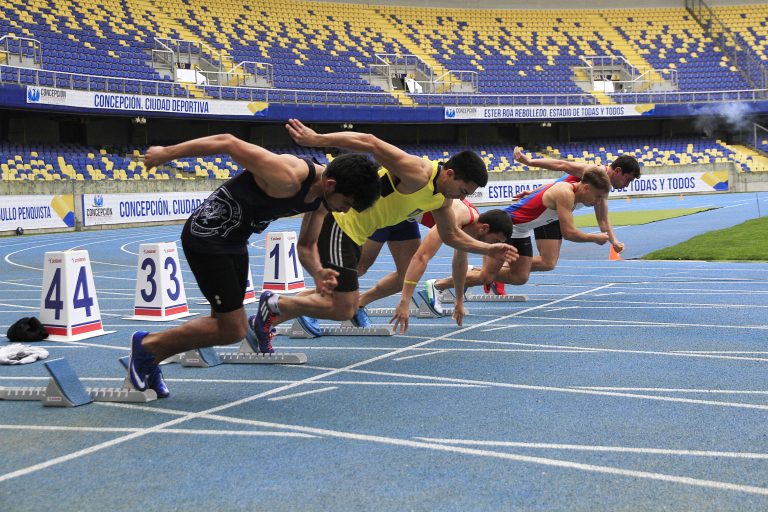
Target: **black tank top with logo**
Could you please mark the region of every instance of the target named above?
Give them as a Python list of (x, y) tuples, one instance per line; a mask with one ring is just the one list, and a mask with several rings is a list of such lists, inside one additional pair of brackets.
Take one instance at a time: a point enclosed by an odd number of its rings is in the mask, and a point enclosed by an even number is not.
[(291, 198), (274, 198), (268, 195), (258, 186), (250, 172), (245, 171), (228, 180), (213, 192), (192, 214), (186, 222), (182, 232), (181, 239), (185, 248), (200, 253), (227, 254), (238, 254), (247, 253), (247, 242), (252, 233), (260, 233), (276, 219), (316, 210), (321, 204), (320, 198), (310, 203), (305, 202), (306, 195), (316, 176), (315, 164), (305, 159), (309, 172), (298, 193)]

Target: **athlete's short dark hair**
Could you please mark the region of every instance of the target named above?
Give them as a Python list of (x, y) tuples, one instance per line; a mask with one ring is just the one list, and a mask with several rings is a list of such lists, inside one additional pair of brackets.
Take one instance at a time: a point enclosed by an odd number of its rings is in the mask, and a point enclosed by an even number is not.
[(486, 186), (488, 179), (488, 174), (486, 165), (480, 156), (472, 151), (466, 150), (453, 155), (443, 166), (444, 168), (453, 169), (455, 173), (455, 178), (467, 182), (471, 182), (481, 187)]
[(591, 166), (584, 171), (581, 179), (581, 183), (588, 184), (594, 189), (607, 193), (611, 191), (611, 184), (607, 174), (603, 171), (601, 167)]
[(506, 239), (511, 236), (513, 229), (513, 224), (509, 214), (502, 210), (498, 209), (492, 209), (481, 214), (478, 218), (478, 222), (488, 224), (490, 233), (502, 233)]
[(363, 211), (372, 205), (380, 195), (380, 186), (378, 173), (379, 165), (370, 159), (366, 154), (356, 153), (348, 153), (337, 156), (325, 168), (326, 177), (336, 179), (335, 192), (352, 198), (352, 207), (358, 211)]
[(631, 174), (634, 179), (640, 177), (641, 173), (639, 164), (635, 157), (630, 155), (621, 155), (616, 158), (610, 166), (614, 169), (620, 168), (623, 174)]

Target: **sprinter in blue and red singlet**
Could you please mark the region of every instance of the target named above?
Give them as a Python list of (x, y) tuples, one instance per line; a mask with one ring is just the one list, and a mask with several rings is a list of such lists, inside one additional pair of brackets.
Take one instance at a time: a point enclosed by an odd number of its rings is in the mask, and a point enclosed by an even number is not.
[[(474, 286), (486, 283), (489, 275), (494, 280), (508, 284), (519, 285), (527, 283), (530, 274), (533, 256), (531, 237), (534, 229), (559, 221), (564, 239), (576, 242), (590, 242), (602, 245), (609, 241), (609, 235), (605, 233), (585, 233), (575, 227), (572, 212), (578, 204), (593, 206), (606, 198), (610, 191), (611, 185), (607, 174), (597, 167), (593, 166), (584, 171), (580, 182), (558, 181), (536, 190), (521, 200), (505, 209), (513, 223), (513, 233), (506, 242), (516, 247), (519, 256), (517, 261), (503, 267), (489, 260), (485, 260), (482, 271), (474, 270), (467, 274), (465, 286)], [(452, 277), (435, 281), (434, 286), (438, 292), (455, 287)], [(441, 298), (440, 293), (435, 293), (435, 303), (439, 302)]]

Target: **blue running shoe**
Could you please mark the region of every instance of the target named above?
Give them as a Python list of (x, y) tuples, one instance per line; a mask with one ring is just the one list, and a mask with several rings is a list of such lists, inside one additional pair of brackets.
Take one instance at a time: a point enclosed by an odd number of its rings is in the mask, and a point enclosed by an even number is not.
[(251, 315), (248, 320), (249, 327), (245, 338), (253, 351), (259, 353), (275, 353), (271, 343), (271, 340), (274, 335), (275, 329), (271, 327), (269, 335), (266, 341), (262, 342), (256, 334), (258, 328), (256, 323), (257, 321), (258, 315)]
[(308, 333), (314, 337), (318, 337), (322, 336), (322, 331), (317, 319), (307, 316), (297, 316), (296, 319), (303, 329)]
[[(274, 294), (270, 291), (263, 291), (260, 296), (257, 314), (250, 317), (248, 322), (250, 327), (249, 331), (246, 335), (246, 339), (254, 350), (257, 350), (262, 353), (273, 353), (274, 351), (270, 342), (274, 336), (275, 330), (272, 326), (277, 315), (271, 312), (268, 306), (267, 302)], [(253, 343), (253, 339), (248, 338), (252, 336), (256, 339), (257, 343)]]
[(352, 318), (351, 323), (355, 326), (361, 328), (368, 328), (373, 326), (373, 325), (364, 307), (360, 307)]
[(170, 395), (170, 391), (165, 382), (163, 376), (161, 369), (158, 364), (155, 368), (153, 372), (148, 375), (147, 381), (148, 387), (156, 392), (158, 398), (165, 398)]
[(135, 388), (140, 391), (145, 391), (148, 386), (148, 377), (158, 366), (155, 360), (155, 356), (145, 349), (142, 344), (143, 339), (150, 333), (143, 331), (137, 331), (133, 333), (131, 340), (131, 350), (128, 367), (128, 372), (132, 383)]

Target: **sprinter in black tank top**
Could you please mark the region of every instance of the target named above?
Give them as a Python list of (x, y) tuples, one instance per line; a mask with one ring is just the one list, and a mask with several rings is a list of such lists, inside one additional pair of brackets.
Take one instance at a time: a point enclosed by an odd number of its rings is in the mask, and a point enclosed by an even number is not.
[[(176, 354), (196, 349), (237, 342), (245, 338), (248, 332), (247, 316), (243, 305), (248, 269), (247, 243), (251, 234), (263, 232), (274, 219), (306, 213), (301, 231), (314, 215), (325, 216), (328, 211), (365, 210), (379, 197), (378, 165), (361, 154), (342, 155), (326, 166), (286, 154), (279, 155), (226, 134), (201, 138), (166, 147), (159, 146), (149, 147), (143, 160), (148, 169), (179, 158), (227, 154), (245, 170), (221, 185), (192, 214), (184, 226), (181, 238), (185, 256), (201, 291), (211, 305), (211, 314), (158, 333), (137, 332), (132, 335), (129, 374), (135, 387), (141, 390), (152, 388), (162, 397), (170, 395), (157, 363)], [(331, 269), (308, 268), (320, 293), (330, 293), (336, 285), (337, 272)], [(253, 336), (247, 336), (254, 349), (265, 353), (272, 352), (271, 343), (259, 344)], [(299, 248), (300, 259), (304, 265), (307, 252)]]

